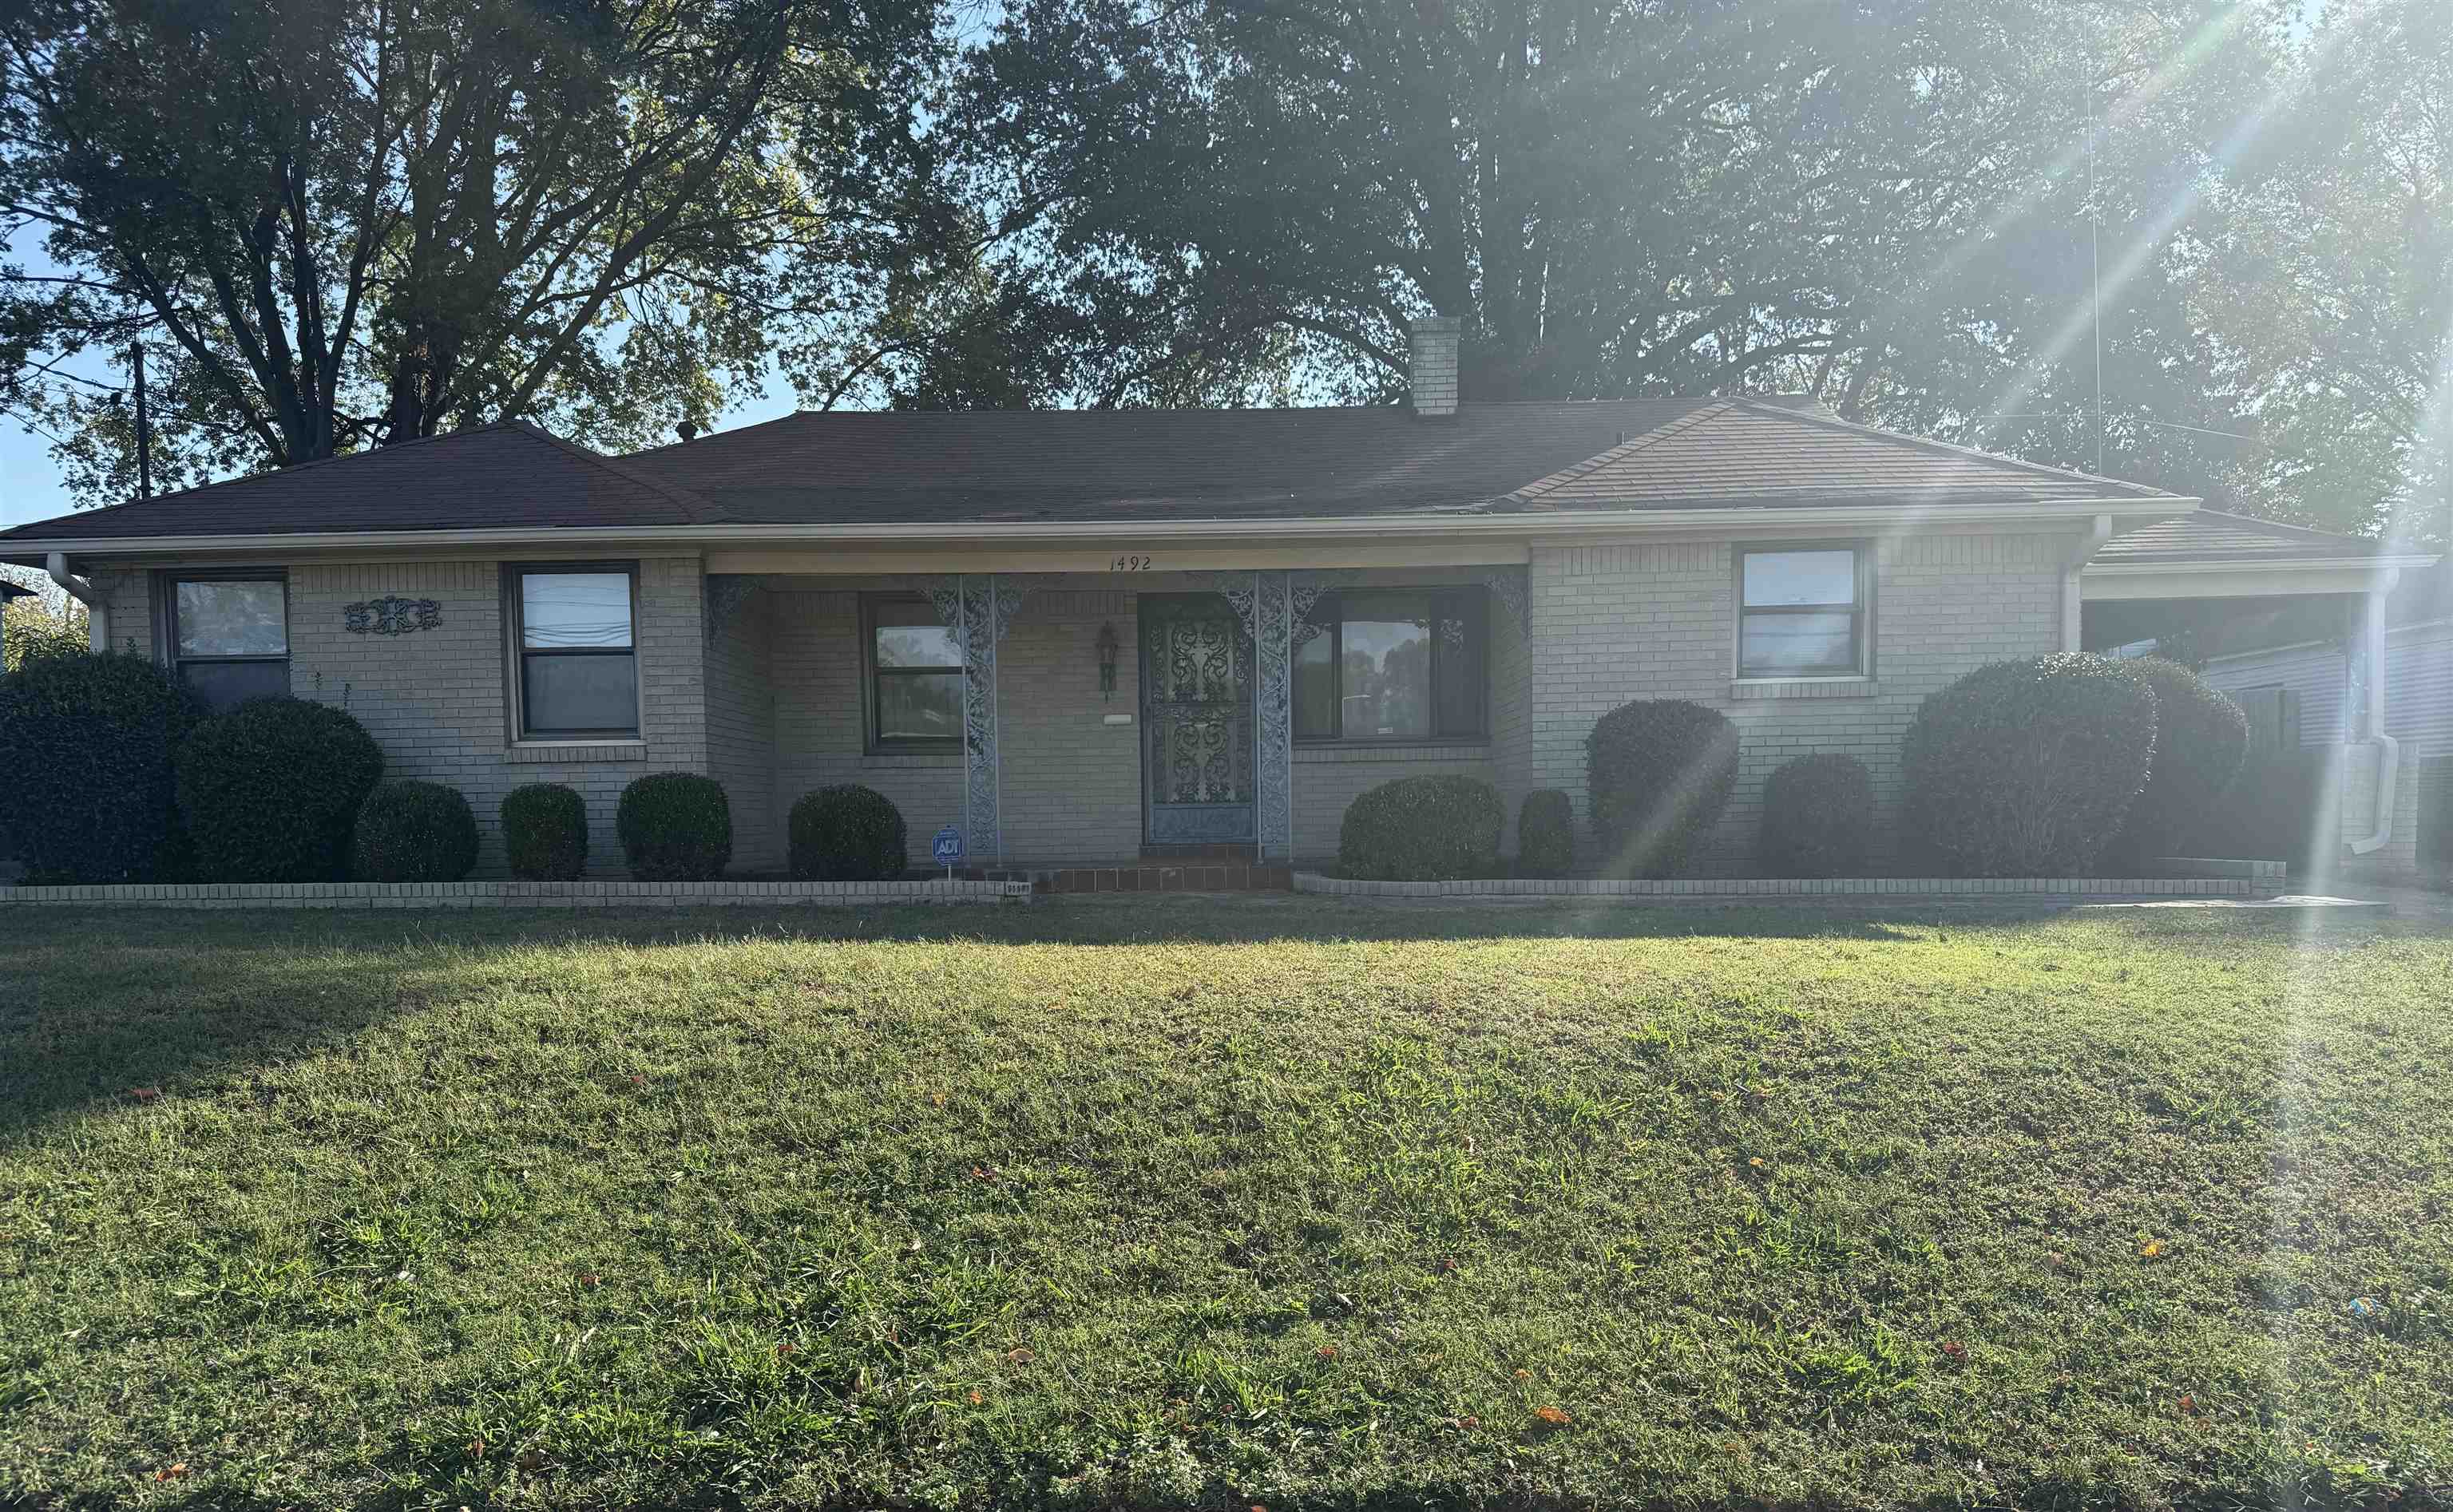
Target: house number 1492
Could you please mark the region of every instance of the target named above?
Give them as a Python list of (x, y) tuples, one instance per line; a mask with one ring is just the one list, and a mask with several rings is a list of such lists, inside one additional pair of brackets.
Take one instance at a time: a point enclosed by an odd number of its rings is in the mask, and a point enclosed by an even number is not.
[(1109, 570), (1117, 572), (1137, 572), (1150, 569), (1153, 561), (1148, 555), (1130, 554), (1118, 556), (1112, 559)]

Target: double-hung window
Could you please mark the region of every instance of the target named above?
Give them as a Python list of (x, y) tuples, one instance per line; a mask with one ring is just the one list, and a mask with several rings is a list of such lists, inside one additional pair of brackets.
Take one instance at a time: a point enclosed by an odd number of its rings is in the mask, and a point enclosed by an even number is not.
[(1859, 676), (1868, 673), (1866, 553), (1850, 546), (1741, 550), (1739, 557), (1740, 606), (1736, 672), (1740, 678), (1807, 678)]
[(866, 601), (871, 745), (880, 748), (946, 746), (959, 742), (963, 731), (963, 658), (954, 634), (943, 626), (927, 600), (883, 596)]
[(162, 582), (161, 596), (165, 612), (167, 658), (176, 677), (213, 710), (226, 709), (251, 698), (288, 694), (290, 690), (285, 579), (277, 572), (171, 577)]
[(520, 567), (511, 571), (508, 596), (513, 621), (519, 738), (531, 741), (598, 741), (637, 739), (640, 733), (640, 693), (635, 644), (635, 570), (628, 566), (574, 565)]
[(1486, 615), (1483, 589), (1473, 587), (1392, 590), (1349, 590), (1323, 598), (1301, 627), (1293, 671), (1295, 735), (1301, 741), (1440, 740), (1478, 737), (1486, 733)]

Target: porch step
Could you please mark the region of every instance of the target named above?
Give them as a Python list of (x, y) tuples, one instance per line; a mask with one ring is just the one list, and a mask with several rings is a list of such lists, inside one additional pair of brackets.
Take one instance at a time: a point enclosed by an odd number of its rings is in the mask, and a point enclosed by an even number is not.
[(1125, 865), (1035, 868), (986, 868), (971, 874), (987, 881), (1028, 880), (1035, 893), (1255, 891), (1291, 891), (1293, 868), (1282, 864), (1266, 865), (1228, 861), (1195, 861), (1187, 863), (1154, 862)]

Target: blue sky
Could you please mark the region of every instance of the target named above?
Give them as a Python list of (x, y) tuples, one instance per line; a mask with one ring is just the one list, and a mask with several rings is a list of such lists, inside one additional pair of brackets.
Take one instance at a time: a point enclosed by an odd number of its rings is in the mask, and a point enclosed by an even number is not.
[[(68, 513), (75, 506), (62, 485), (60, 469), (50, 456), (51, 439), (29, 428), (15, 413), (0, 414), (0, 527)], [(755, 423), (788, 414), (796, 407), (788, 386), (771, 378), (761, 394), (738, 402), (718, 420), (719, 429)], [(76, 361), (61, 365), (60, 372), (114, 386), (125, 382), (126, 372), (100, 353), (89, 351)], [(22, 263), (31, 270), (42, 271), (52, 267), (35, 245), (40, 236), (26, 232), (0, 256), (0, 260)]]

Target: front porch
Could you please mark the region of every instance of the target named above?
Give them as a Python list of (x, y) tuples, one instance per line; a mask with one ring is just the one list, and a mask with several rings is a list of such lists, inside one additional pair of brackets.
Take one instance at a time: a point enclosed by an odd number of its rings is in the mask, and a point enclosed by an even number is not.
[[(932, 573), (862, 570), (851, 561), (710, 560), (705, 587), (708, 767), (735, 796), (737, 871), (782, 873), (791, 805), (819, 786), (854, 782), (885, 793), (905, 815), (913, 867), (929, 866), (931, 836), (949, 826), (963, 838), (958, 875), (1027, 882), (1047, 892), (1285, 889), (1294, 864), (1332, 858), (1345, 806), (1365, 788), (1398, 776), (1443, 771), (1493, 782), (1513, 807), (1523, 784), (1529, 633), (1526, 572), (1518, 562), (1163, 567), (1145, 557), (1124, 556), (1101, 570)], [(1367, 636), (1323, 609), (1341, 601), (1373, 616)]]

